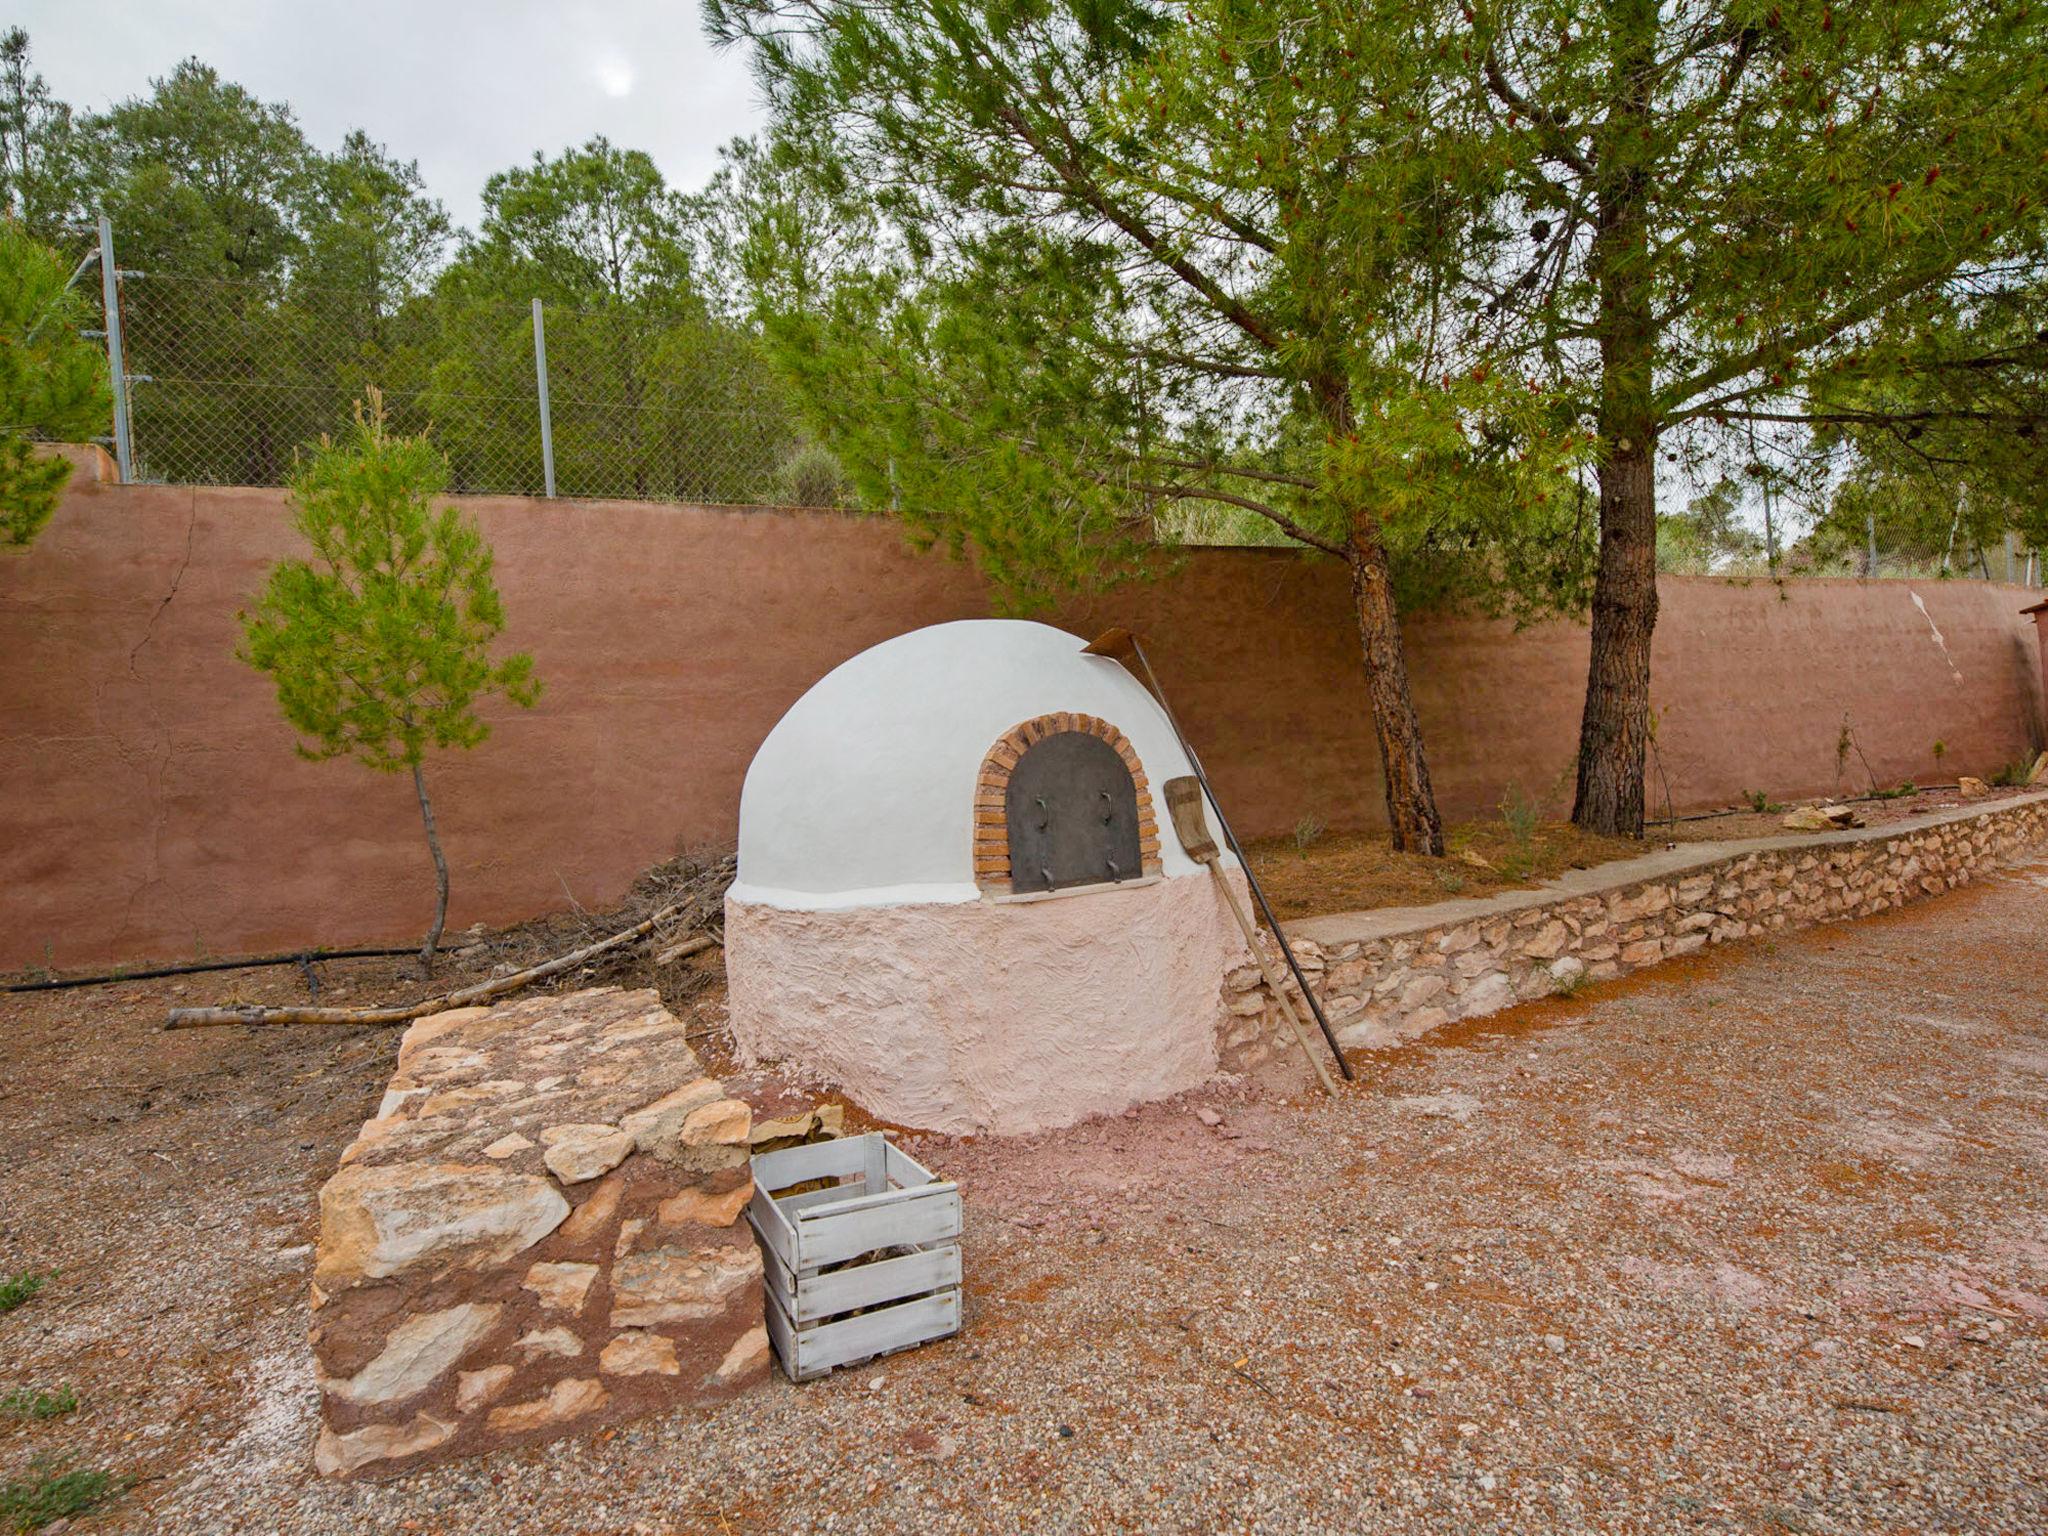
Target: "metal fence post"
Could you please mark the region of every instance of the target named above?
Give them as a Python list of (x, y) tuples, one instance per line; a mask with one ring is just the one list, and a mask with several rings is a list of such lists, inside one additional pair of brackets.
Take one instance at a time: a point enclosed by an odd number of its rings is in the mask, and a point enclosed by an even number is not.
[(105, 319), (105, 331), (111, 380), (116, 456), (121, 482), (133, 483), (133, 460), (121, 320), (119, 278), (115, 264), (111, 220), (103, 212), (98, 219), (98, 239)]
[(532, 313), (540, 431), (543, 461), (545, 497), (555, 499), (556, 490), (544, 324), (542, 300), (537, 296), (532, 299)]

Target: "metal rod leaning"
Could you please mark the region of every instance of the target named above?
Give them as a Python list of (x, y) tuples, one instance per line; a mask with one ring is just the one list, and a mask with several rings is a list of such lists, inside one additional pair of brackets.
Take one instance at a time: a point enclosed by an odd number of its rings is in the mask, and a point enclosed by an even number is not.
[(1354, 1080), (1355, 1076), (1317, 999), (1224, 812), (1218, 802), (1198, 756), (1178, 722), (1136, 634), (1120, 626), (1109, 629), (1084, 648), (1084, 652), (1121, 661), (1125, 655), (1134, 656), (1143, 672), (1144, 682), (1161, 707), (1216, 818), (1225, 842), (1243, 869), (1249, 887), (1288, 964), (1291, 973), (1346, 1081)]
[(1189, 857), (1209, 870), (1265, 980), (1274, 995), (1302, 1053), (1327, 1093), (1336, 1095), (1339, 1091), (1315, 1050), (1309, 1036), (1257, 936), (1255, 928), (1221, 866), (1218, 847), (1208, 831), (1204, 811), (1206, 797), (1199, 780), (1191, 775), (1175, 777), (1164, 782), (1163, 791), (1178, 840)]

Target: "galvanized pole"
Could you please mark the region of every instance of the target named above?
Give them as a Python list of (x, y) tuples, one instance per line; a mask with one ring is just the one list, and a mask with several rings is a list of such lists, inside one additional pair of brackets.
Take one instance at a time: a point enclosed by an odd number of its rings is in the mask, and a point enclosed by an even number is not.
[(532, 312), (540, 429), (546, 498), (554, 499), (556, 491), (545, 337), (542, 300), (537, 296), (532, 299)]
[(119, 474), (123, 484), (133, 482), (133, 461), (121, 319), (119, 281), (115, 263), (111, 219), (103, 213), (98, 217), (98, 239), (105, 318), (105, 331), (112, 390), (114, 436)]

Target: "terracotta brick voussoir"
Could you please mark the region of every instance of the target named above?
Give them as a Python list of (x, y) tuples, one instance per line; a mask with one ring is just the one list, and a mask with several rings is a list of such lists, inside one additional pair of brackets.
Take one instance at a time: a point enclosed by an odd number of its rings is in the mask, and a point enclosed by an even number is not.
[[(2048, 840), (2048, 793), (2037, 792), (1993, 805), (1938, 811), (1889, 827), (1733, 843), (1685, 845), (1600, 869), (1572, 873), (1547, 888), (1422, 908), (1341, 914), (1288, 925), (1312, 977), (1325, 952), (1335, 959), (1317, 993), (1345, 1048), (1393, 1046), (1449, 1022), (1691, 954), (1713, 945), (1881, 912), (1964, 885), (2000, 861)], [(1227, 1070), (1242, 1070), (1272, 1056), (1288, 1039), (1277, 1005), (1256, 970), (1245, 967), (1226, 980), (1218, 1056)]]
[(1085, 713), (1059, 712), (1024, 721), (1004, 732), (990, 748), (977, 775), (973, 850), (975, 881), (986, 891), (1001, 893), (1010, 890), (1012, 874), (1004, 809), (1009, 778), (1027, 747), (1060, 731), (1090, 734), (1110, 744), (1130, 771), (1138, 797), (1140, 865), (1144, 875), (1159, 875), (1162, 867), (1157, 821), (1152, 808), (1149, 782), (1136, 751), (1124, 734), (1110, 722)]
[(510, 1443), (542, 1441), (673, 1406), (721, 1401), (765, 1376), (759, 1255), (739, 1216), (753, 1188), (746, 1167), (752, 1110), (703, 1073), (679, 1023), (652, 992), (605, 988), (427, 1017), (408, 1029), (389, 1091), (322, 1192), (310, 1335), (323, 1402), (315, 1465), (324, 1476), (377, 1476)]

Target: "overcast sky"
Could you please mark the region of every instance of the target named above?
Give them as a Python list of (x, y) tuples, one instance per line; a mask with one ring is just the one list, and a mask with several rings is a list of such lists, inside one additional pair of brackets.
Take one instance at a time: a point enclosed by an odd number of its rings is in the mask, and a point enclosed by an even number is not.
[(348, 128), (361, 126), (401, 159), (416, 159), (429, 187), (459, 223), (474, 227), (482, 182), (491, 172), (603, 133), (619, 145), (649, 151), (672, 185), (694, 190), (714, 169), (719, 145), (760, 127), (762, 115), (743, 52), (714, 52), (705, 38), (697, 0), (354, 0), (316, 5), (300, 0), (4, 0), (0, 21), (28, 29), (36, 65), (56, 95), (85, 112), (140, 93), (184, 57), (196, 56), (266, 101), (284, 101), (317, 146), (332, 150)]

